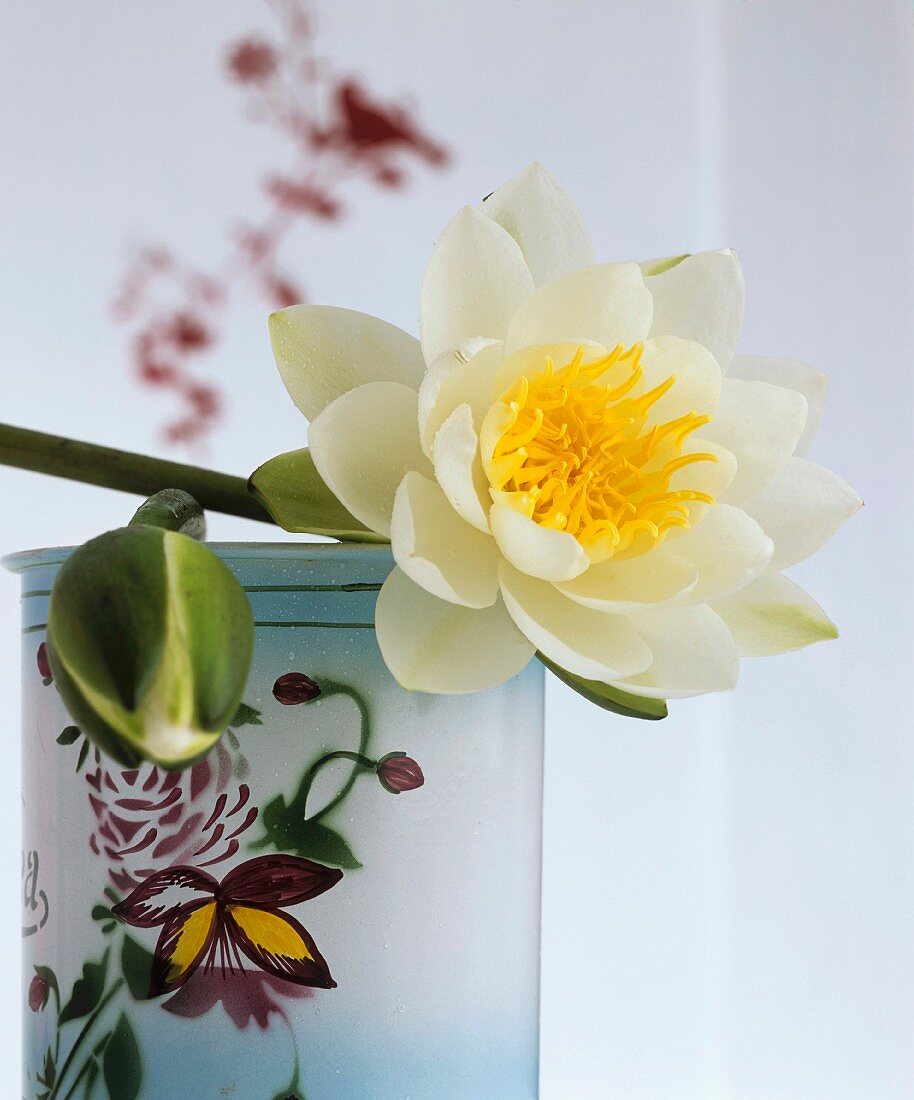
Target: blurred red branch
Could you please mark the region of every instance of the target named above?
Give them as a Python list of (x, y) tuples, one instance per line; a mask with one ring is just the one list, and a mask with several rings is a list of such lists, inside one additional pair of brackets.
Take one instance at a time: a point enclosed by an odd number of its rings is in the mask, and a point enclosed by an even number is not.
[(269, 172), (261, 182), (268, 209), (257, 222), (239, 218), (229, 232), (229, 248), (222, 262), (210, 272), (185, 263), (169, 246), (141, 247), (128, 266), (113, 304), (115, 319), (128, 327), (132, 368), (141, 384), (178, 397), (180, 414), (164, 427), (164, 435), (171, 443), (189, 445), (203, 441), (218, 423), (226, 401), (221, 388), (198, 374), (199, 363), (220, 343), (232, 294), (243, 284), (256, 291), (272, 310), (307, 300), (303, 285), (280, 263), (279, 250), (292, 227), (304, 219), (336, 223), (346, 214), (345, 184), (359, 178), (381, 188), (400, 189), (408, 182), (404, 162), (411, 157), (437, 168), (448, 164), (448, 149), (424, 133), (411, 110), (381, 102), (356, 78), (340, 74), (316, 55), (313, 20), (308, 0), (271, 0), (280, 26), (276, 40), (254, 33), (228, 45), (224, 61), (226, 77), (245, 94), (249, 118), (282, 134), (292, 146), (291, 168)]

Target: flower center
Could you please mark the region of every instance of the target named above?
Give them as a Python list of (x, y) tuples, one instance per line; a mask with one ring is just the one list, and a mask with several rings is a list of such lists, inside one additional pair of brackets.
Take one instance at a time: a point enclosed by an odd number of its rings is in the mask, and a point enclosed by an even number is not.
[(690, 527), (690, 502), (714, 503), (714, 498), (695, 489), (670, 487), (674, 474), (694, 463), (718, 460), (709, 453), (682, 454), (682, 446), (693, 431), (709, 422), (712, 417), (691, 412), (662, 424), (651, 421), (650, 409), (676, 384), (673, 375), (649, 391), (632, 396), (642, 378), (643, 343), (625, 349), (620, 345), (594, 362), (584, 363), (585, 348), (579, 348), (567, 365), (557, 369), (553, 357), (546, 355), (544, 371), (519, 377), (501, 398), (505, 413), (504, 428), (494, 448), (490, 470), (493, 497), (517, 509), (542, 526), (573, 534), (596, 562), (628, 551), (627, 556), (644, 552), (663, 540), (672, 529)]

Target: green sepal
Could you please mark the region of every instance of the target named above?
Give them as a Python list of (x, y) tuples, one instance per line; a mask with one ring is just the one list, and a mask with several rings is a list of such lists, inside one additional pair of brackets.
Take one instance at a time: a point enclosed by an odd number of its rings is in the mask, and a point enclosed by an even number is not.
[(290, 532), (315, 534), (332, 537), (342, 541), (378, 542), (385, 543), (388, 539), (372, 531), (351, 515), (320, 477), (308, 449), (304, 448), (278, 455), (257, 468), (249, 479), (248, 488), (279, 526)]
[(537, 657), (547, 669), (568, 686), (583, 697), (601, 708), (624, 716), (646, 720), (659, 720), (668, 717), (667, 704), (665, 700), (647, 698), (623, 691), (602, 682), (585, 679), (559, 667), (538, 652)]
[(177, 489), (165, 489), (151, 496), (139, 507), (130, 522), (129, 526), (147, 525), (178, 532), (198, 541), (204, 541), (206, 533), (205, 513), (195, 498), (185, 491)]
[(687, 253), (660, 259), (642, 262), (640, 266), (644, 277), (656, 276), (672, 269), (677, 266), (692, 254)]

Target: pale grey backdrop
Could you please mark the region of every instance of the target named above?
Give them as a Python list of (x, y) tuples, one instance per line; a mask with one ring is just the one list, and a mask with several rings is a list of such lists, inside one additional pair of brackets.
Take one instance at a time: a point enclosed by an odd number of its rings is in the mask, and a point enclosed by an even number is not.
[[(831, 402), (814, 456), (850, 478), (868, 506), (823, 553), (794, 572), (842, 626), (842, 640), (801, 654), (747, 665), (735, 695), (680, 704), (661, 727), (602, 716), (558, 688), (549, 693), (542, 1088), (545, 1100), (900, 1100), (913, 1095), (914, 770), (911, 725), (912, 364), (914, 360), (914, 6), (907, 0), (488, 0), (323, 2), (320, 50), (388, 96), (415, 95), (425, 124), (456, 151), (451, 171), (417, 171), (408, 194), (352, 188), (353, 213), (341, 228), (301, 228), (284, 254), (319, 300), (363, 309), (413, 329), (418, 283), (432, 239), (458, 205), (482, 196), (530, 160), (542, 159), (577, 195), (603, 259), (641, 258), (728, 244), (740, 251), (749, 291), (742, 351), (801, 357), (832, 374)], [(272, 21), (267, 6), (239, 0), (56, 3), (36, 0), (0, 13), (0, 306), (2, 333), (0, 418), (137, 449), (155, 449), (164, 403), (139, 391), (127, 376), (123, 339), (106, 312), (129, 242), (162, 237), (204, 263), (217, 259), (229, 218), (258, 206), (258, 175), (286, 158), (281, 139), (250, 124), (218, 71), (225, 40)], [(232, 398), (207, 460), (242, 474), (273, 452), (303, 444), (304, 426), (275, 377), (259, 303), (245, 297), (233, 315), (229, 340), (212, 364)], [(125, 520), (129, 499), (0, 471), (1, 550), (79, 541)], [(6, 740), (0, 794), (0, 970), (14, 991), (18, 933), (17, 604), (15, 580), (0, 577), (0, 683)], [(17, 1004), (0, 997), (0, 1061), (18, 1058)], [(253, 526), (214, 517), (214, 537), (254, 537)]]

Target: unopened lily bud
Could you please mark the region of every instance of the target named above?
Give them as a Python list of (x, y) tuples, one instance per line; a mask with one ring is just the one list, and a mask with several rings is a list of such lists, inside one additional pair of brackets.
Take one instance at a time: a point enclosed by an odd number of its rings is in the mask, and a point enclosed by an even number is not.
[(208, 752), (235, 715), (247, 680), (253, 645), (253, 620), (249, 601), (230, 569), (202, 544), (178, 532), (140, 524), (108, 533), (85, 544), (66, 559), (53, 586), (48, 622), (48, 652), (56, 686), (76, 723), (102, 750), (129, 768), (148, 758), (168, 768), (182, 768)]
[(425, 780), (422, 770), (418, 763), (413, 759), (400, 752), (388, 754), (379, 760), (376, 768), (378, 776), (382, 784), (389, 792), (397, 794), (416, 789), (424, 784)]
[(317, 683), (301, 672), (290, 672), (282, 675), (275, 681), (273, 688), (273, 694), (276, 700), (283, 705), (290, 706), (315, 701), (321, 694), (321, 689)]
[(47, 984), (40, 976), (36, 975), (31, 981), (28, 993), (28, 1004), (32, 1012), (40, 1012), (45, 1006), (48, 999), (49, 989)]

